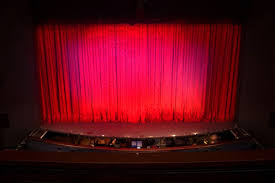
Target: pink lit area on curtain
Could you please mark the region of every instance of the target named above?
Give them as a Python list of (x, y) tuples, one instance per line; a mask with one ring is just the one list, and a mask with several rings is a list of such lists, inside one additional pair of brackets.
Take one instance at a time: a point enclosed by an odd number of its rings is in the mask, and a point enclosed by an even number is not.
[(36, 32), (38, 64), (41, 90), (42, 119), (47, 123), (72, 122), (127, 122), (138, 123), (171, 121), (176, 122), (183, 122), (210, 121), (217, 122), (234, 121), (235, 113), (238, 74), (238, 63), (241, 27), (237, 25), (225, 24), (201, 24), (197, 25), (183, 24), (94, 24), (90, 25), (38, 25)]

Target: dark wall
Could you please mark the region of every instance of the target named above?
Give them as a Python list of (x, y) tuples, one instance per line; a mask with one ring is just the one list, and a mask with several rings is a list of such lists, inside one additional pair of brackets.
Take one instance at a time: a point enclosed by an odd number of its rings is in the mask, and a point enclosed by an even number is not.
[(13, 145), (17, 143), (19, 139), (23, 136), (24, 132), (31, 128), (37, 127), (39, 123), (39, 105), (37, 102), (38, 95), (37, 86), (37, 82), (35, 74), (33, 39), (33, 27), (31, 14), (30, 3), (28, 0), (17, 1), (11, 0), (12, 1), (1, 2), (1, 15), (0, 19), (1, 23), (0, 36), (0, 48), (1, 52), (0, 61), (0, 113), (7, 113), (10, 123), (10, 128), (0, 128), (0, 145)]
[(271, 146), (275, 146), (275, 128), (273, 128), (275, 121), (270, 121), (270, 112), (275, 112), (275, 45), (275, 38), (274, 5), (270, 2), (264, 0), (262, 1), (254, 1), (252, 7), (249, 12), (247, 23), (244, 28), (245, 30), (245, 35), (242, 47), (241, 64), (240, 74), (241, 74), (239, 117), (239, 124), (251, 132), (264, 144)]
[[(56, 22), (60, 23), (76, 23), (95, 22), (98, 20), (106, 20), (118, 22), (126, 22), (130, 21), (130, 23), (141, 22), (153, 22), (172, 21), (181, 19), (189, 23), (209, 23), (222, 22), (226, 21), (233, 22), (239, 22), (245, 18), (250, 5), (250, 0), (223, 0), (225, 1), (217, 0), (192, 0), (194, 1), (186, 0), (110, 0), (99, 0), (95, 1), (87, 0), (77, 0), (79, 1), (71, 0), (38, 0), (40, 1), (33, 0), (33, 13), (35, 22), (40, 23)], [(140, 15), (141, 12), (144, 15)]]

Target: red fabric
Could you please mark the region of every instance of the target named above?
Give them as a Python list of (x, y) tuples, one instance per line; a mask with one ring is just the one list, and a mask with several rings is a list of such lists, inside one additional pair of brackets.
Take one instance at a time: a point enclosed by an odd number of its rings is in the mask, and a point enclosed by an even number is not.
[(42, 120), (49, 123), (62, 122), (85, 122), (110, 121), (133, 122), (180, 121), (234, 121), (235, 113), (238, 73), (238, 63), (241, 26), (224, 24), (220, 25), (158, 24), (138, 24), (134, 25), (120, 24), (98, 24), (96, 25), (41, 25), (37, 27), (36, 37), (37, 41), (38, 64), (41, 87)]

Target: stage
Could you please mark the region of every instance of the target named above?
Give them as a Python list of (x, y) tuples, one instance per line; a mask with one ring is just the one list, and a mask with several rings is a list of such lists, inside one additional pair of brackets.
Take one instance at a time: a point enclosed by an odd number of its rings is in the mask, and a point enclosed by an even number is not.
[(106, 123), (67, 123), (45, 124), (38, 129), (32, 130), (29, 134), (19, 145), (17, 149), (37, 151), (84, 152), (148, 152), (187, 151), (194, 152), (192, 151), (243, 150), (259, 149), (261, 148), (257, 141), (245, 131), (232, 122), (220, 123), (208, 123), (204, 122), (184, 123), (165, 122), (159, 123)]
[(170, 137), (173, 136), (186, 136), (200, 134), (205, 134), (223, 131), (228, 130), (234, 128), (236, 124), (232, 122), (213, 123), (203, 122), (190, 122), (186, 123), (180, 122), (167, 122), (145, 123), (130, 123), (108, 122), (98, 122), (94, 123), (65, 123), (45, 124), (40, 127), (43, 129), (58, 132), (91, 136), (117, 137), (140, 138)]
[[(98, 150), (103, 148), (109, 150), (147, 151), (164, 150), (168, 148), (178, 149), (199, 149), (208, 150), (214, 146), (221, 146), (225, 149), (224, 145), (237, 143), (241, 140), (246, 140), (250, 136), (233, 122), (236, 118), (236, 103), (238, 87), (238, 73), (241, 26), (236, 24), (222, 24), (218, 25), (206, 24), (160, 23), (131, 25), (127, 24), (78, 24), (74, 25), (58, 24), (54, 25), (48, 24), (36, 26), (36, 37), (41, 98), (41, 118), (42, 124), (39, 129), (35, 129), (30, 133), (26, 143), (29, 150), (38, 149), (63, 151)], [(250, 147), (250, 140), (245, 147)]]

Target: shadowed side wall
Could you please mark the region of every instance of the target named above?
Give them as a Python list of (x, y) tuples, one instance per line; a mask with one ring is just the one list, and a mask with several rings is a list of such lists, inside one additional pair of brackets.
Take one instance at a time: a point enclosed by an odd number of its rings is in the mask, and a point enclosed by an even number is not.
[(36, 78), (33, 42), (33, 28), (30, 5), (30, 0), (25, 0), (21, 1), (11, 0), (12, 1), (1, 2), (1, 15), (0, 19), (1, 23), (0, 36), (0, 49), (1, 53), (0, 62), (0, 113), (7, 113), (9, 118), (10, 124), (10, 128), (0, 128), (0, 146), (7, 145), (15, 145), (22, 138), (26, 131), (39, 125), (39, 104)]
[(271, 2), (265, 1), (254, 1), (249, 13), (246, 28), (245, 36), (242, 47), (241, 65), (240, 73), (241, 79), (239, 114), (239, 125), (243, 127), (254, 134), (259, 141), (268, 146), (275, 146), (275, 128), (271, 128), (271, 123), (275, 124), (275, 121), (270, 122), (270, 112), (275, 112), (275, 84), (274, 80), (275, 76), (275, 48), (274, 44), (275, 40), (274, 30), (275, 32), (274, 13), (274, 7)]

